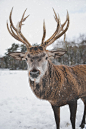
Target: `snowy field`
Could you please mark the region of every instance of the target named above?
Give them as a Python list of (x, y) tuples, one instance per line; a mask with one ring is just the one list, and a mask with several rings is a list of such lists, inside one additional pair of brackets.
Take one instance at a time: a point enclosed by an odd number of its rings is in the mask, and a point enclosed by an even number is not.
[[(0, 70), (0, 129), (56, 129), (55, 124), (55, 122), (53, 112), (51, 106), (47, 101), (41, 100), (36, 97), (31, 90), (29, 86), (28, 80), (27, 71), (14, 71), (4, 70)], [(71, 127), (70, 118), (70, 114), (69, 110), (68, 105), (61, 107), (61, 129), (72, 129)], [(76, 124), (76, 129), (80, 129), (79, 126), (80, 123), (82, 118), (83, 112), (83, 104), (81, 100), (78, 100), (78, 106)]]

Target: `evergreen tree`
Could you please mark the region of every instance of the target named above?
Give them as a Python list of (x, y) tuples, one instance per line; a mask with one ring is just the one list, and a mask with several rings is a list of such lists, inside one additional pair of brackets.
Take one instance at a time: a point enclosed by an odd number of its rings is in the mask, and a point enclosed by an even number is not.
[[(63, 54), (65, 55), (57, 59), (53, 59), (51, 60), (54, 64), (58, 65), (59, 63), (61, 64), (70, 65), (85, 64), (86, 64), (86, 36), (84, 35), (80, 35), (80, 37), (75, 41), (68, 42), (67, 40), (64, 44), (61, 40), (59, 43), (59, 46), (57, 41), (56, 45), (54, 45), (54, 50), (58, 50), (56, 51), (60, 50), (58, 49), (60, 44), (63, 44), (63, 48), (67, 51), (66, 54)], [(15, 69), (25, 69), (23, 70), (27, 69), (27, 65), (25, 61), (22, 61), (16, 60), (10, 56), (9, 55), (8, 53), (12, 52), (16, 52), (19, 51), (25, 53), (27, 50), (25, 45), (21, 45), (13, 43), (11, 47), (6, 50), (8, 51), (4, 54), (6, 55), (1, 58), (0, 59), (0, 68), (6, 68), (14, 70)], [(36, 42), (33, 46), (38, 46)], [(77, 43), (78, 42), (80, 43)]]

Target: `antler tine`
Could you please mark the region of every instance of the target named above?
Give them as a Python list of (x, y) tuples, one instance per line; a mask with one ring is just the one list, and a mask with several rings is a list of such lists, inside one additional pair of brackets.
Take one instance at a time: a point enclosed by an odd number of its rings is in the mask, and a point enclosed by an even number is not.
[(21, 31), (21, 26), (23, 25), (25, 25), (21, 23), (23, 22), (27, 19), (29, 15), (24, 18), (25, 13), (27, 9), (27, 7), (23, 14), (20, 22), (19, 23), (19, 27)]
[[(61, 25), (62, 24), (59, 25), (58, 30), (59, 31), (55, 31), (53, 35), (53, 36), (50, 36), (53, 38), (50, 38), (46, 41), (45, 41), (43, 45), (45, 48), (49, 45), (53, 43), (53, 42), (64, 34), (66, 34), (64, 33), (68, 30), (69, 24), (69, 14), (67, 10), (67, 12), (66, 21)], [(63, 27), (64, 27), (67, 22), (67, 25), (65, 29), (63, 31)], [(55, 15), (55, 20), (56, 18), (56, 13)], [(60, 19), (59, 21), (60, 24)], [(61, 18), (57, 18), (59, 19)], [(62, 31), (62, 32), (61, 33), (61, 31)], [(54, 34), (55, 34), (56, 35), (54, 35)]]
[(21, 40), (21, 37), (16, 35), (12, 28), (11, 24), (10, 27), (12, 33), (14, 37), (15, 38), (19, 41), (20, 41), (26, 44), (27, 49), (28, 48), (28, 44), (26, 43), (25, 42), (22, 38)]
[(27, 9), (28, 8), (26, 8), (22, 16), (21, 20), (23, 20), (25, 13)]
[[(29, 15), (27, 15), (23, 20), (23, 22), (27, 19)], [(27, 8), (25, 11), (26, 13)], [(24, 12), (24, 14), (25, 14), (25, 13)], [(23, 17), (22, 16), (22, 18), (23, 18)]]
[[(29, 15), (28, 16), (24, 18), (24, 14), (25, 14), (26, 10), (24, 12), (22, 16), (21, 21), (18, 23), (18, 28), (15, 28), (15, 26), (13, 25), (13, 22), (12, 22), (12, 11), (13, 11), (13, 8), (11, 9), (10, 16), (9, 16), (9, 20), (10, 20), (10, 29), (9, 29), (8, 23), (7, 23), (7, 28), (9, 32), (14, 38), (17, 39), (18, 41), (20, 41), (25, 44), (28, 50), (28, 48), (31, 47), (30, 43), (27, 41), (27, 39), (23, 36), (23, 34), (21, 33), (21, 26), (22, 26), (22, 22), (26, 20), (27, 17), (28, 17)], [(14, 32), (14, 31), (16, 31)], [(11, 30), (10, 30), (11, 29)]]
[(43, 21), (43, 32), (42, 43), (40, 44), (43, 44), (45, 39), (46, 33), (45, 21)]
[[(7, 24), (7, 28), (9, 32), (11, 35), (12, 36), (16, 39), (20, 41), (16, 34), (14, 33), (12, 29), (11, 25), (10, 23), (10, 28), (9, 30), (8, 21)], [(11, 30), (10, 31), (10, 29), (11, 29)]]
[(68, 19), (69, 21), (69, 14), (67, 10), (66, 21), (60, 26), (64, 27), (67, 21)]
[[(69, 22), (69, 14), (67, 9), (67, 13), (66, 20), (63, 25), (63, 28), (65, 26), (67, 19)], [(64, 43), (66, 38), (66, 33), (64, 33)]]
[[(16, 35), (12, 28), (12, 27), (10, 23), (10, 28), (9, 30), (8, 21), (7, 24), (7, 28), (9, 32), (11, 35), (12, 36), (19, 41), (23, 42), (24, 43), (25, 43), (21, 38)], [(26, 44), (27, 49), (28, 48), (28, 44)], [(10, 29), (11, 29), (11, 30), (10, 31)]]
[(15, 34), (11, 32), (8, 25), (8, 21), (7, 23), (7, 28), (9, 32), (11, 35), (12, 36), (17, 39), (18, 41), (18, 37), (16, 37), (13, 35)]
[(22, 37), (25, 42), (27, 42), (28, 46), (31, 47), (31, 45), (30, 44), (21, 32), (21, 26), (23, 25), (22, 22), (24, 22), (27, 18), (29, 15), (24, 18), (25, 13), (27, 9), (26, 9), (23, 14), (21, 20), (18, 24), (18, 32), (21, 37)]
[(18, 36), (17, 36), (13, 30), (12, 26), (11, 25), (10, 23), (11, 34), (12, 32), (13, 36), (13, 37), (20, 41)]
[(55, 13), (54, 7), (53, 9), (55, 16), (54, 15), (55, 20), (57, 23), (57, 27), (53, 35), (47, 40), (43, 43), (40, 45), (45, 46), (45, 44), (46, 44), (52, 40), (56, 35), (59, 29), (60, 25), (60, 19), (61, 18), (57, 17), (56, 11)]
[(17, 30), (13, 24), (12, 20), (12, 16), (13, 6), (12, 8), (9, 16), (9, 20), (12, 27), (16, 32)]
[(56, 21), (56, 22), (60, 24), (60, 18), (58, 13), (58, 18), (56, 13), (53, 7), (54, 14), (54, 17)]

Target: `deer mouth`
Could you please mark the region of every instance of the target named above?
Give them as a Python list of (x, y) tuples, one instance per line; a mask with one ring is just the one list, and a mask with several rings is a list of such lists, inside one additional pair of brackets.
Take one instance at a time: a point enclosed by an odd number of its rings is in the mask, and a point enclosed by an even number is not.
[(30, 72), (30, 75), (32, 78), (36, 78), (40, 75), (40, 71), (36, 69), (32, 69)]

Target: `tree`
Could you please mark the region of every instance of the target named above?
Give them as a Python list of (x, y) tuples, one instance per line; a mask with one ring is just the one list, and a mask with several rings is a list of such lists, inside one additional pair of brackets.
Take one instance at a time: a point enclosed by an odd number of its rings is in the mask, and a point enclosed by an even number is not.
[[(65, 43), (61, 41), (57, 42), (54, 46), (54, 50), (58, 50), (57, 51), (59, 50), (59, 46), (61, 50), (63, 46), (63, 49), (67, 51), (66, 54), (63, 54), (65, 55), (57, 59), (51, 59), (52, 62), (57, 65), (61, 64), (70, 65), (85, 64), (86, 64), (86, 36), (84, 35), (80, 35), (80, 37), (75, 41), (66, 41)], [(8, 53), (13, 52), (15, 52), (19, 50), (20, 51), (25, 53), (27, 49), (26, 50), (26, 46), (22, 44), (22, 45), (17, 44), (13, 43), (11, 47), (8, 50), (7, 48), (7, 52), (4, 54), (6, 55), (0, 58), (0, 68), (6, 68), (14, 70), (15, 69), (27, 69), (27, 65), (25, 61), (22, 61), (16, 60), (10, 56), (9, 57)], [(33, 46), (38, 46), (36, 42)], [(76, 42), (79, 41), (79, 43)]]

